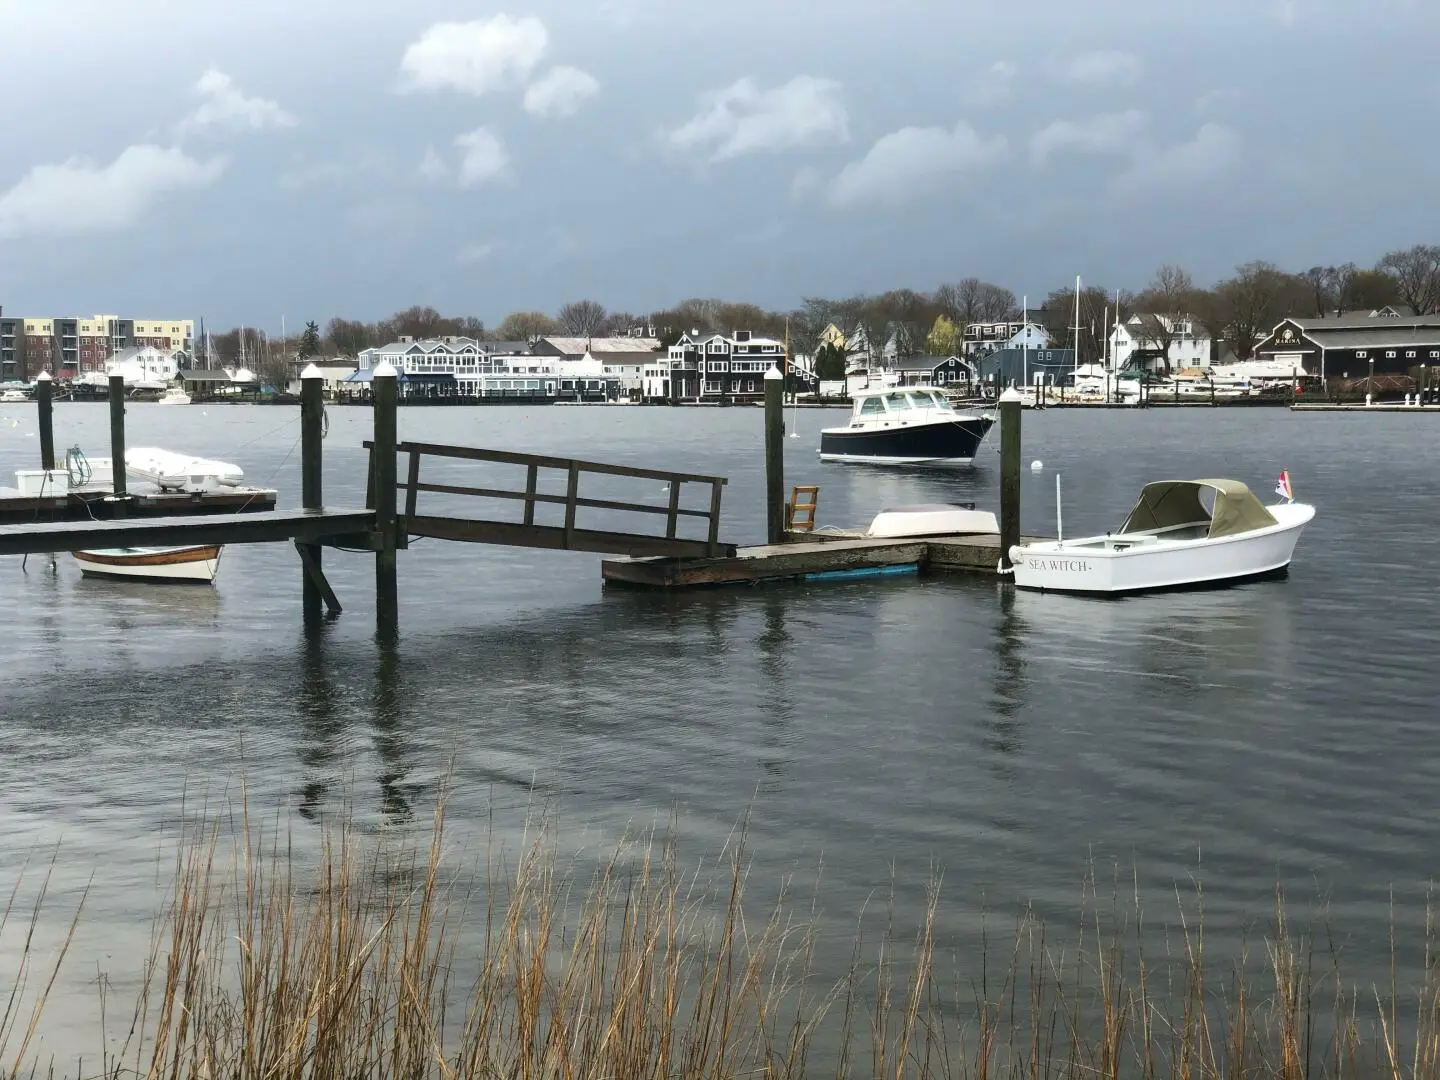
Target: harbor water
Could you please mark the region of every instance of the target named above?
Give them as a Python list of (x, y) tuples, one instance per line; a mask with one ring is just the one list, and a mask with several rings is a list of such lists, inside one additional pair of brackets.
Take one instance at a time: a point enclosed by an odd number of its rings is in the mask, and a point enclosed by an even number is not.
[[(1304, 903), (1324, 897), (1356, 980), (1382, 977), (1393, 903), (1397, 933), (1420, 935), (1440, 841), (1440, 771), (1433, 690), (1440, 566), (1428, 550), (1440, 524), (1434, 484), (1438, 420), (1414, 415), (1292, 414), (1285, 409), (1026, 412), (1025, 532), (1054, 533), (1056, 474), (1062, 475), (1067, 536), (1113, 528), (1145, 482), (1163, 478), (1236, 477), (1269, 501), (1276, 474), (1288, 468), (1298, 498), (1319, 507), (1287, 579), (1226, 589), (1109, 601), (1017, 593), (991, 577), (918, 577), (659, 595), (602, 589), (598, 556), (421, 541), (400, 555), (401, 639), (376, 643), (371, 557), (327, 550), (324, 565), (346, 612), (308, 640), (301, 627), (299, 559), (288, 544), (229, 547), (213, 590), (82, 581), (69, 556), (0, 559), (0, 852), (5, 881), (59, 845), (55, 894), (63, 901), (94, 875), (76, 955), (51, 1000), (50, 1050), (94, 1011), (96, 972), (138, 970), (156, 900), (157, 854), (183, 808), (239, 794), (302, 838), (343, 814), (372, 829), (425, 831), (441, 782), (450, 777), (449, 832), (458, 845), (515, 844), (526, 816), (551, 811), (566, 847), (605, 846), (626, 830), (673, 822), (683, 851), (715, 854), (745, 815), (757, 889), (772, 892), (784, 876), (821, 877), (822, 948), (847, 957), (858, 911), (895, 881), (902, 917), (920, 911), (926, 879), (944, 871), (938, 930), (945, 942), (969, 942), (983, 912), (1037, 911), (1073, 923), (1086, 875), (1137, 877), (1162, 921), (1179, 890), (1204, 880), (1208, 946), (1223, 952), (1271, 914), (1277, 882)], [(723, 539), (757, 543), (764, 535), (761, 409), (524, 407), (400, 409), (399, 437), (726, 475)], [(857, 528), (883, 507), (925, 502), (998, 503), (998, 440), (986, 444), (974, 469), (942, 474), (818, 463), (818, 429), (844, 413), (801, 409), (786, 445), (786, 482), (820, 485), (818, 522)], [(299, 503), (299, 410), (288, 407), (131, 405), (128, 440), (238, 463), (291, 507)], [(327, 505), (363, 505), (369, 412), (332, 405), (325, 444)], [(38, 464), (34, 405), (0, 406), (0, 476)], [(105, 403), (56, 406), (56, 446), (108, 453)]]

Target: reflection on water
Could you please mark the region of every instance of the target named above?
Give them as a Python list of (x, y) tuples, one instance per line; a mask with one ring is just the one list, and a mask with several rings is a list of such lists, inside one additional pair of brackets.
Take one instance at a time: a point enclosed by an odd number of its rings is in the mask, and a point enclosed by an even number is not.
[[(371, 559), (327, 551), (325, 571), (347, 607), (344, 617), (302, 630), (296, 555), (285, 545), (237, 546), (214, 590), (82, 581), (72, 564), (0, 558), (0, 826), (14, 848), (65, 841), (112, 883), (150, 875), (145, 891), (118, 884), (96, 901), (97, 918), (137, 926), (150, 918), (155, 832), (173, 821), (185, 788), (224, 791), (243, 770), (258, 807), (297, 807), (303, 827), (343, 812), (378, 828), (422, 830), (441, 777), (453, 776), (448, 822), (458, 846), (515, 836), (529, 807), (558, 803), (566, 829), (616, 832), (674, 812), (684, 852), (714, 855), (748, 807), (757, 881), (775, 881), (824, 855), (826, 911), (848, 920), (894, 872), (903, 889), (943, 865), (948, 885), (938, 933), (1019, 901), (1069, 918), (1088, 859), (1120, 859), (1165, 895), (1203, 859), (1213, 941), (1268, 912), (1275, 880), (1332, 888), (1334, 914), (1358, 949), (1381, 957), (1390, 883), (1415, 915), (1440, 842), (1440, 756), (1425, 753), (1435, 729), (1431, 686), (1440, 564), (1418, 557), (1440, 526), (1429, 461), (1405, 418), (1135, 413), (1050, 412), (1025, 417), (1026, 457), (1065, 470), (1066, 518), (1075, 533), (1103, 531), (1156, 475), (1230, 475), (1260, 484), (1281, 466), (1316, 459), (1297, 479), (1321, 508), (1288, 581), (1112, 601), (1020, 592), (983, 578), (898, 578), (660, 596), (601, 590), (595, 557), (426, 542), (401, 556), (403, 639), (375, 640)], [(401, 412), (402, 437), (645, 464), (727, 476), (724, 536), (743, 542), (764, 534), (759, 410), (420, 410)], [(971, 501), (994, 508), (999, 474), (992, 458), (950, 475), (816, 465), (813, 440), (786, 440), (787, 474), (822, 486), (822, 520), (856, 528), (888, 505)], [(292, 499), (300, 489), (293, 430), (253, 443), (284, 414), (238, 406), (227, 411), (139, 410), (133, 438), (239, 463)], [(325, 490), (340, 504), (363, 500), (365, 413), (332, 409)], [(104, 405), (67, 407), (61, 441), (106, 446)], [(1022, 478), (1023, 519), (1038, 531), (1054, 522), (1053, 476)]]

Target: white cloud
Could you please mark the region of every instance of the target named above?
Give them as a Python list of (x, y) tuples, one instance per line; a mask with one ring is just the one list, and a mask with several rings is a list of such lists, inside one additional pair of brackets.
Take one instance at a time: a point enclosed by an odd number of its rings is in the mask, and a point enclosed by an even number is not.
[(487, 127), (482, 126), (456, 137), (455, 144), (462, 152), (457, 172), (458, 183), (464, 187), (474, 186), (500, 177), (508, 167), (510, 160), (509, 154), (500, 138)]
[(1014, 64), (1004, 60), (998, 60), (990, 65), (964, 92), (964, 98), (970, 105), (981, 106), (997, 103), (1011, 96), (1018, 70)]
[(823, 178), (821, 172), (812, 166), (805, 166), (796, 172), (792, 180), (790, 190), (791, 198), (797, 200), (803, 199), (811, 195), (823, 185)]
[(1005, 136), (983, 137), (962, 121), (951, 130), (938, 127), (907, 127), (881, 137), (864, 157), (847, 165), (831, 183), (829, 195), (830, 205), (841, 208), (869, 204), (894, 206), (940, 191), (965, 175), (993, 165), (1006, 157), (1009, 148)]
[(502, 13), (469, 22), (445, 22), (432, 25), (418, 39), (407, 47), (401, 62), (400, 90), (415, 92), (453, 90), (479, 96), (522, 84), (541, 60), (548, 46), (548, 33), (542, 21), (532, 16), (517, 18)]
[(1149, 190), (1184, 187), (1211, 178), (1230, 169), (1240, 158), (1241, 141), (1237, 131), (1219, 124), (1207, 123), (1200, 127), (1193, 139), (1167, 147), (1138, 151), (1131, 165), (1113, 181), (1112, 189), (1116, 195), (1133, 196)]
[(704, 95), (700, 112), (683, 125), (665, 134), (666, 141), (675, 150), (708, 152), (711, 162), (720, 162), (755, 153), (848, 142), (848, 114), (842, 99), (839, 82), (802, 74), (779, 86), (764, 90), (753, 78), (742, 78), (726, 88)]
[(73, 158), (61, 164), (38, 165), (0, 197), (0, 238), (33, 235), (67, 235), (124, 229), (137, 224), (156, 203), (170, 193), (211, 185), (222, 173), (226, 163), (217, 157), (204, 162), (190, 157), (179, 149), (144, 144), (127, 147), (114, 161), (101, 167), (86, 159)]
[(258, 131), (270, 128), (288, 128), (296, 125), (296, 118), (273, 100), (244, 95), (229, 76), (212, 67), (205, 72), (193, 88), (204, 98), (203, 102), (178, 125), (181, 134), (212, 129), (235, 131)]
[(1118, 85), (1130, 85), (1139, 81), (1143, 73), (1143, 64), (1135, 54), (1122, 51), (1093, 51), (1076, 56), (1062, 71), (1062, 75), (1071, 82), (1091, 86)]
[(527, 112), (539, 117), (556, 118), (573, 116), (586, 101), (598, 93), (600, 84), (592, 75), (575, 67), (557, 66), (529, 86), (524, 94), (524, 107)]
[(1132, 146), (1145, 126), (1146, 114), (1137, 108), (1121, 112), (1100, 114), (1084, 121), (1063, 120), (1052, 123), (1033, 135), (1030, 140), (1031, 159), (1038, 164), (1045, 162), (1053, 153), (1068, 151), (1096, 153), (1119, 152)]
[(465, 245), (455, 254), (455, 262), (459, 265), (472, 265), (484, 261), (497, 251), (498, 244), (492, 242)]
[(418, 173), (425, 180), (435, 182), (447, 179), (451, 173), (449, 167), (432, 146), (427, 146), (426, 150), (418, 167)]

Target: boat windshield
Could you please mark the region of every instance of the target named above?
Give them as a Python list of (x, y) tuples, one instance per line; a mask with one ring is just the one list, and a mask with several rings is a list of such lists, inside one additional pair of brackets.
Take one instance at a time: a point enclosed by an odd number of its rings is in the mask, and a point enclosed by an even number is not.
[(902, 393), (889, 393), (884, 396), (888, 411), (904, 411), (912, 408), (911, 404), (906, 394)]
[(947, 409), (949, 404), (938, 394), (930, 391), (912, 391), (909, 395), (915, 407), (923, 409), (930, 408)]

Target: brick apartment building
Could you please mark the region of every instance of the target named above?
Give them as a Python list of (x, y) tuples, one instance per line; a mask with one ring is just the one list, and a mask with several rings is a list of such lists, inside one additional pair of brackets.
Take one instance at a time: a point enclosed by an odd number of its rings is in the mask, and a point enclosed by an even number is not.
[(0, 381), (32, 378), (40, 372), (48, 370), (60, 380), (91, 372), (104, 372), (107, 361), (123, 348), (152, 347), (170, 353), (181, 352), (194, 355), (194, 320), (138, 320), (109, 315), (86, 317), (7, 317), (0, 307)]

